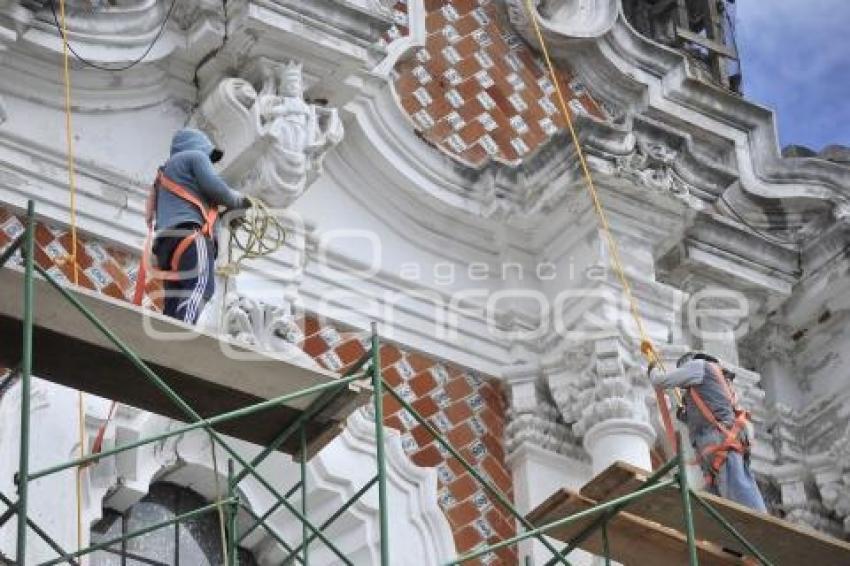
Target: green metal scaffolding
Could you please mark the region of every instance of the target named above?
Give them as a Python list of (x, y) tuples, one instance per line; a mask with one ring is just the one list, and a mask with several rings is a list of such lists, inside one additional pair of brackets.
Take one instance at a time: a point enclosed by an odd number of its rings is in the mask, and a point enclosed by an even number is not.
[[(26, 565), (27, 535), (29, 528), (56, 553), (56, 557), (40, 564), (44, 566), (62, 563), (79, 564), (78, 558), (203, 514), (219, 511), (224, 512), (226, 528), (227, 566), (237, 566), (239, 544), (255, 529), (262, 527), (288, 554), (283, 563), (309, 564), (308, 546), (318, 538), (343, 564), (354, 565), (324, 532), (368, 491), (377, 486), (379, 507), (381, 566), (390, 566), (388, 503), (384, 437), (383, 400), (385, 393), (395, 399), (489, 494), (521, 527), (521, 533), (496, 543), (480, 547), (451, 561), (447, 565), (461, 564), (533, 537), (551, 552), (553, 557), (547, 564), (568, 564), (567, 555), (597, 530), (601, 530), (607, 553), (607, 522), (636, 499), (675, 484), (680, 490), (691, 566), (697, 565), (698, 559), (691, 505), (692, 500), (705, 509), (737, 540), (765, 565), (771, 564), (711, 506), (689, 487), (681, 452), (652, 475), (641, 489), (537, 528), (516, 509), (508, 497), (460, 454), (437, 429), (384, 381), (381, 375), (380, 338), (373, 322), (370, 350), (336, 381), (311, 387), (204, 419), (139, 357), (59, 282), (34, 261), (35, 203), (29, 201), (24, 232), (0, 256), (0, 269), (20, 248), (24, 267), (23, 347), (20, 364), (13, 370), (20, 378), (21, 396), (20, 446), (16, 502), (0, 492), (0, 500), (6, 508), (0, 515), (0, 527), (17, 516), (16, 564)], [(35, 299), (33, 281), (36, 274), (41, 276), (92, 324), (161, 392), (183, 413), (189, 423), (172, 430), (124, 444), (41, 470), (31, 471), (29, 467), (31, 374)], [(226, 495), (214, 502), (172, 518), (68, 553), (42, 528), (28, 517), (28, 495), (31, 482), (61, 471), (79, 467), (152, 443), (200, 429), (209, 433), (215, 451), (216, 445), (228, 454)], [(352, 382), (369, 380), (372, 386), (376, 440), (376, 474), (319, 526), (308, 518), (307, 452), (306, 425)], [(220, 424), (254, 414), (312, 394), (317, 398), (249, 462), (237, 453), (214, 428)], [(300, 479), (285, 493), (280, 493), (256, 468), (294, 434), (300, 439)], [(261, 515), (257, 515), (238, 495), (238, 485), (250, 475), (275, 498), (273, 505)], [(280, 536), (267, 521), (280, 508), (286, 509), (302, 526), (301, 542), (294, 547)], [(599, 516), (563, 549), (558, 550), (545, 535), (551, 530), (589, 516)], [(253, 524), (240, 532), (236, 518), (241, 508), (253, 520)], [(291, 495), (301, 492), (300, 509), (288, 500)]]

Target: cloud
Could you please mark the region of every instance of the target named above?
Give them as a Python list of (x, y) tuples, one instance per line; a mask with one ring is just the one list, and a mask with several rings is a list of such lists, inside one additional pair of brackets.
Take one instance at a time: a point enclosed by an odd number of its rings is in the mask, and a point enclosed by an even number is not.
[(817, 149), (832, 143), (850, 144), (850, 2), (846, 0), (737, 0), (737, 34), (744, 79), (744, 93), (747, 98), (776, 110), (781, 144), (799, 143)]

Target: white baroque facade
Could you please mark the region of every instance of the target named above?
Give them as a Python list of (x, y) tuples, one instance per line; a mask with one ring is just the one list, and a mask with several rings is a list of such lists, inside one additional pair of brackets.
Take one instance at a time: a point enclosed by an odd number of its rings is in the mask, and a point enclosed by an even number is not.
[[(285, 210), (290, 236), (279, 254), (251, 263), (220, 287), (203, 323), (254, 345), (304, 356), (330, 369), (341, 369), (374, 319), (399, 356), (388, 355), (400, 391), (432, 412), (435, 423), (527, 512), (561, 486), (577, 487), (618, 458), (649, 469), (664, 456), (663, 432), (638, 346), (640, 342), (554, 97), (553, 85), (544, 73), (524, 0), (461, 2), (350, 0), (197, 0), (101, 2), (67, 1), (74, 144), (76, 158), (77, 218), (86, 242), (86, 281), (104, 293), (127, 297), (144, 231), (145, 192), (175, 130), (188, 124), (205, 129), (226, 152), (221, 172), (234, 185)], [(845, 538), (850, 534), (850, 415), (847, 346), (850, 192), (847, 151), (836, 147), (824, 156), (781, 157), (772, 113), (719, 86), (694, 57), (642, 35), (625, 18), (621, 0), (564, 0), (546, 3), (538, 15), (648, 332), (669, 361), (692, 347), (711, 351), (737, 371), (737, 387), (754, 415), (756, 445), (752, 463), (775, 514)], [(0, 203), (3, 247), (20, 224), (15, 218), (33, 197), (46, 230), (44, 260), (70, 221), (61, 44), (49, 1), (0, 1)], [(420, 443), (413, 425), (399, 412), (388, 440), (394, 564), (435, 564), (516, 529), (436, 448)], [(203, 435), (187, 435), (100, 463), (84, 472), (83, 542), (107, 510), (125, 512), (144, 498), (156, 481), (183, 486), (210, 500), (216, 496), (209, 444)], [(33, 390), (34, 468), (78, 455), (77, 413), (81, 402), (88, 443), (106, 418), (109, 402), (41, 381)], [(321, 519), (363, 484), (374, 445), (366, 414), (354, 414), (346, 431), (309, 463), (311, 512)], [(75, 473), (38, 481), (32, 514), (66, 548), (77, 547)], [(376, 499), (367, 497), (334, 526), (333, 539), (360, 565), (376, 562)], [(0, 492), (14, 493), (19, 391), (13, 384), (0, 398)], [(108, 446), (168, 429), (172, 422), (122, 405), (106, 430)], [(275, 541), (257, 530), (243, 543), (258, 564), (276, 564), (284, 554)], [(544, 563), (544, 548), (525, 543), (487, 561)], [(258, 514), (271, 504), (268, 493), (246, 481), (241, 494)], [(273, 463), (284, 490), (298, 465), (280, 455)], [(9, 523), (0, 529), (0, 553), (14, 555), (15, 532)], [(282, 513), (273, 521), (281, 536), (298, 539), (301, 531)], [(104, 269), (99, 257), (122, 258), (123, 275)], [(316, 564), (335, 561), (318, 543), (310, 551)], [(51, 556), (33, 540), (35, 561)]]

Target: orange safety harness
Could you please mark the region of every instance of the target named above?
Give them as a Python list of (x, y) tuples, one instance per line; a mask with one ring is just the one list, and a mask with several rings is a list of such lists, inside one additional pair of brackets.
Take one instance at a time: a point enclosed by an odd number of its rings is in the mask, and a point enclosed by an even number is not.
[(717, 364), (710, 363), (711, 372), (720, 385), (724, 395), (731, 405), (735, 416), (732, 426), (728, 427), (717, 419), (698, 392), (695, 387), (689, 387), (688, 392), (694, 404), (706, 420), (718, 430), (722, 437), (721, 442), (707, 445), (698, 455), (703, 461), (707, 461), (712, 473), (707, 474), (706, 481), (710, 484), (714, 483), (715, 476), (726, 462), (729, 451), (734, 451), (746, 456), (749, 450), (749, 445), (741, 441), (740, 435), (749, 420), (749, 413), (739, 407), (736, 394), (723, 375), (721, 370)]
[[(196, 194), (166, 176), (160, 168), (148, 197), (146, 208), (146, 220), (148, 231), (145, 241), (135, 290), (133, 304), (141, 305), (146, 286), (148, 272), (153, 277), (164, 280), (179, 280), (179, 263), (183, 254), (200, 234), (206, 237), (212, 237), (215, 223), (218, 217), (219, 212), (216, 206), (208, 208)], [(174, 251), (171, 261), (170, 270), (163, 270), (153, 269), (150, 263), (151, 250), (155, 229), (155, 221), (158, 189), (164, 189), (197, 207), (204, 219), (204, 223), (199, 230), (194, 230), (179, 242)]]

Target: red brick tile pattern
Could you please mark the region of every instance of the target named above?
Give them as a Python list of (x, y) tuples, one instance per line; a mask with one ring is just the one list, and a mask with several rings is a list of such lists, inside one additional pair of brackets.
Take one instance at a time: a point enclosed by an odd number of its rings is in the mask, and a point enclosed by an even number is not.
[[(503, 435), (506, 421), (506, 406), (498, 383), (456, 366), (442, 363), (416, 352), (406, 351), (388, 343), (381, 348), (381, 363), (385, 380), (421, 413), (484, 476), (512, 498), (512, 480), (504, 459)], [(439, 502), (450, 521), (459, 553), (467, 551), (486, 542), (494, 542), (515, 535), (515, 523), (470, 475), (426, 430), (403, 411), (394, 398), (386, 396), (384, 400), (385, 424), (400, 431), (405, 451), (417, 465), (436, 468), (439, 479)], [(515, 548), (508, 548), (469, 564), (518, 564)], [(313, 331), (304, 338), (304, 347), (319, 338), (325, 326), (308, 316), (300, 325)], [(346, 358), (339, 350), (350, 348), (351, 337), (334, 347), (341, 358)], [(364, 334), (357, 340), (362, 342)]]
[[(35, 255), (36, 263), (60, 281), (73, 282), (76, 270), (77, 282), (80, 286), (103, 293), (119, 300), (132, 300), (135, 289), (135, 277), (138, 270), (138, 258), (123, 251), (112, 248), (82, 234), (78, 234), (77, 244), (76, 267), (70, 259), (70, 251), (72, 247), (72, 238), (68, 229), (55, 227), (39, 221), (36, 225), (36, 246)], [(6, 249), (14, 238), (24, 230), (23, 218), (5, 209), (0, 208), (0, 252)], [(144, 301), (145, 306), (161, 311), (161, 299), (158, 298), (160, 287), (158, 282), (151, 280), (148, 284)]]
[[(425, 0), (426, 44), (415, 55), (397, 64), (394, 85), (399, 102), (413, 122), (415, 128), (425, 139), (465, 164), (479, 166), (490, 159), (509, 164), (519, 163), (566, 125), (557, 103), (554, 87), (541, 61), (524, 41), (514, 33), (499, 2), (491, 0)], [(568, 99), (571, 112), (583, 111), (604, 119), (604, 112), (585, 88), (567, 68), (560, 68), (558, 77), (562, 91)], [(407, 26), (407, 7), (405, 2), (397, 2), (393, 9), (397, 23), (386, 37), (387, 42), (402, 36), (400, 22)]]

